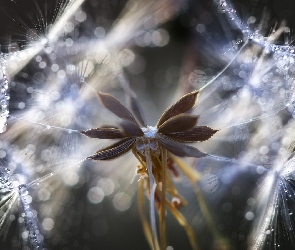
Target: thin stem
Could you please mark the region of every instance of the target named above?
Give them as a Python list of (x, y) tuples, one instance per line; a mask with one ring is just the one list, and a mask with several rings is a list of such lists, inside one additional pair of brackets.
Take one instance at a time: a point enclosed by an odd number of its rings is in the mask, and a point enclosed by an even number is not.
[(214, 238), (218, 240), (216, 241), (222, 243), (223, 241), (224, 249), (229, 249), (229, 247), (226, 241), (222, 237), (219, 233), (217, 229), (212, 216), (200, 189), (197, 185), (201, 178), (201, 174), (190, 167), (187, 164), (177, 157), (172, 158), (175, 160), (180, 167), (184, 174), (188, 177), (192, 184), (194, 188), (200, 207), (201, 210), (210, 229), (213, 234)]
[(166, 149), (162, 147), (161, 154), (162, 166), (162, 177), (161, 175), (162, 182), (161, 201), (160, 212), (159, 216), (160, 226), (160, 241), (161, 249), (166, 249), (167, 242), (166, 237), (166, 223), (165, 219), (166, 205), (166, 185), (167, 165), (167, 151)]
[(193, 169), (186, 164), (179, 158), (171, 154), (168, 156), (171, 157), (175, 163), (179, 166), (183, 173), (193, 182), (197, 182), (202, 178), (201, 173), (198, 172)]
[(223, 244), (223, 249), (229, 249), (229, 247), (226, 241), (219, 233), (213, 220), (213, 218), (210, 212), (206, 202), (203, 196), (201, 191), (197, 185), (197, 184), (192, 183), (194, 187), (197, 198), (198, 201), (202, 212), (209, 227), (216, 241)]
[(237, 123), (220, 129), (220, 130), (222, 129), (223, 130), (247, 124), (255, 121), (260, 120), (267, 118), (268, 118), (275, 115), (275, 114), (280, 112), (284, 110), (285, 109), (287, 109), (290, 104), (286, 104), (286, 106), (272, 112), (265, 115), (260, 115), (243, 122)]
[(31, 124), (42, 126), (46, 128), (47, 129), (57, 129), (67, 131), (69, 133), (74, 133), (72, 132), (80, 133), (80, 131), (72, 129), (69, 129), (61, 127), (45, 124), (37, 122), (30, 121), (24, 118), (14, 117), (16, 116), (11, 116), (10, 115), (9, 120), (12, 120), (13, 119), (27, 122)]
[(155, 206), (155, 198), (156, 182), (152, 171), (153, 167), (150, 154), (150, 150), (149, 147), (146, 147), (145, 151), (146, 161), (148, 172), (149, 180), (150, 200), (150, 211), (151, 229), (153, 237), (153, 249), (155, 250), (160, 249), (159, 247), (159, 243), (158, 238), (156, 225)]
[(27, 188), (28, 188), (35, 185), (39, 185), (41, 182), (46, 180), (52, 177), (57, 174), (62, 172), (68, 169), (76, 167), (80, 167), (80, 163), (81, 164), (86, 160), (88, 159), (84, 159), (78, 162), (73, 166), (71, 165), (58, 169), (54, 170), (51, 172), (47, 174), (42, 177), (39, 178), (32, 181), (28, 184), (27, 183)]
[(177, 220), (178, 222), (185, 230), (190, 242), (190, 244), (193, 250), (197, 250), (198, 248), (196, 239), (195, 234), (193, 229), (189, 224), (183, 215), (167, 200), (166, 199), (166, 204), (168, 208), (169, 208), (172, 213)]
[(200, 91), (204, 89), (210, 85), (212, 83), (220, 76), (226, 71), (233, 62), (244, 48), (247, 45), (248, 41), (246, 41), (242, 46), (237, 53), (232, 59), (226, 66), (225, 68), (209, 81), (209, 82), (199, 89)]

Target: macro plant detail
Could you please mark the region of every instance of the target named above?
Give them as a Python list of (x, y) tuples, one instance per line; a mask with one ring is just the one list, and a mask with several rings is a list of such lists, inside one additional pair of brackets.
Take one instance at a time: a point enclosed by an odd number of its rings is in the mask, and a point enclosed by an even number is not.
[(32, 208), (30, 204), (30, 197), (28, 197), (28, 186), (23, 184), (16, 186), (12, 179), (9, 175), (9, 169), (0, 169), (1, 179), (0, 183), (1, 187), (1, 201), (0, 206), (1, 214), (0, 224), (1, 234), (4, 235), (6, 234), (5, 230), (7, 230), (7, 223), (9, 223), (9, 217), (14, 216), (10, 211), (19, 207), (20, 219), (20, 225), (24, 230), (25, 234), (22, 240), (24, 243), (15, 243), (15, 247), (20, 247), (20, 244), (23, 244), (31, 249), (37, 250), (44, 249), (43, 242), (43, 236), (39, 230), (37, 217)]
[[(196, 126), (199, 116), (187, 114), (195, 105), (199, 91), (194, 91), (183, 96), (165, 111), (157, 123), (155, 127), (147, 125), (138, 102), (135, 97), (129, 96), (131, 109), (137, 118), (113, 96), (100, 92), (98, 95), (103, 106), (120, 118), (121, 118), (120, 127), (108, 125), (98, 128), (81, 131), (81, 133), (91, 138), (106, 139), (124, 139), (108, 147), (102, 149), (86, 159), (99, 160), (109, 160), (118, 157), (131, 150), (140, 163), (137, 170), (137, 174), (140, 175), (139, 185), (140, 189), (145, 189), (150, 199), (150, 225), (147, 224), (147, 220), (144, 216), (144, 201), (142, 195), (143, 190), (139, 191), (139, 207), (143, 220), (144, 231), (152, 249), (166, 249), (165, 220), (166, 207), (170, 209), (173, 214), (178, 221), (186, 230), (193, 249), (197, 249), (197, 244), (194, 238), (193, 232), (188, 223), (177, 209), (187, 202), (181, 197), (173, 183), (171, 176), (177, 172), (175, 168), (175, 163), (171, 154), (181, 157), (192, 157), (199, 158), (208, 155), (195, 148), (184, 144), (188, 143), (206, 141), (218, 131), (206, 126)], [(160, 242), (159, 241), (156, 227), (155, 208), (157, 208), (159, 215), (159, 220)], [(191, 168), (190, 170), (185, 169), (184, 173), (192, 173), (195, 171)], [(185, 165), (181, 164), (180, 168)]]
[[(255, 250), (289, 250), (294, 248), (295, 240), (295, 163), (294, 159), (295, 97), (294, 92), (295, 52), (293, 31), (295, 22), (293, 1), (197, 0), (1, 0), (0, 7), (0, 250), (42, 250), (144, 249)], [(125, 95), (127, 100), (126, 108), (121, 101)], [(171, 103), (175, 103), (163, 111)]]

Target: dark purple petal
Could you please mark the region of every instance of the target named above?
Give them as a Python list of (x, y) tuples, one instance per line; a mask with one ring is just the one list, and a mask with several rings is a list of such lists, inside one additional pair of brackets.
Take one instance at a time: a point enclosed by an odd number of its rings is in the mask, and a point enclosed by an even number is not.
[(79, 132), (91, 138), (108, 139), (117, 139), (127, 137), (120, 129), (114, 128), (105, 127), (101, 128), (96, 128), (83, 131), (81, 131)]
[(189, 157), (193, 157), (198, 158), (206, 156), (207, 154), (202, 152), (195, 148), (178, 142), (171, 139), (164, 135), (158, 134), (157, 133), (157, 138), (160, 143), (169, 151), (173, 154), (177, 156), (184, 157), (184, 156)]
[(199, 91), (194, 91), (192, 92), (187, 94), (182, 97), (175, 103), (168, 108), (163, 114), (159, 120), (157, 124), (157, 127), (159, 127), (166, 121), (170, 118), (182, 113), (186, 112), (192, 108), (195, 105), (197, 97), (199, 93)]
[(143, 135), (143, 131), (141, 129), (138, 125), (137, 123), (126, 120), (124, 120), (120, 122), (120, 124), (125, 134), (129, 136), (133, 136), (138, 137)]
[(137, 123), (135, 119), (129, 110), (118, 101), (114, 96), (104, 93), (99, 92), (98, 95), (100, 99), (103, 106), (116, 115), (121, 118), (127, 120)]
[(123, 140), (122, 140), (106, 148), (100, 150), (95, 153), (94, 155), (87, 157), (87, 159), (98, 160), (108, 160), (116, 158), (129, 151), (135, 142), (137, 140), (134, 138), (128, 138)]
[(103, 125), (99, 128), (108, 128), (119, 129), (119, 127), (112, 125)]
[(137, 120), (141, 126), (146, 127), (147, 125), (144, 118), (142, 110), (137, 99), (134, 95), (133, 93), (133, 95), (131, 94), (129, 98), (130, 106), (131, 109)]
[(198, 116), (194, 116), (187, 114), (182, 114), (172, 117), (165, 122), (159, 127), (158, 132), (163, 133), (171, 133), (176, 132), (189, 130), (193, 128), (197, 123), (199, 117)]
[(174, 140), (181, 142), (188, 142), (205, 141), (212, 137), (218, 131), (206, 126), (197, 126), (191, 130), (179, 132), (171, 133), (167, 134), (167, 136)]

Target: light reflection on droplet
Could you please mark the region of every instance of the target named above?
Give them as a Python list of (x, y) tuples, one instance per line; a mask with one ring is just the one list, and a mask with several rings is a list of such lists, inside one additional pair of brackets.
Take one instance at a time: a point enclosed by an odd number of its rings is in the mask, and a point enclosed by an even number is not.
[(45, 201), (49, 199), (50, 197), (50, 193), (47, 189), (43, 188), (38, 191), (38, 196), (39, 200)]
[(122, 192), (120, 192), (114, 196), (113, 203), (115, 208), (120, 211), (124, 211), (128, 209), (130, 209), (129, 208), (131, 204), (131, 199), (129, 195)]
[(96, 204), (101, 202), (104, 198), (104, 194), (105, 195), (103, 190), (99, 187), (92, 187), (88, 192), (87, 196), (89, 201), (92, 203)]
[(126, 67), (130, 65), (134, 61), (135, 57), (134, 53), (130, 50), (129, 49), (126, 49), (122, 50), (119, 54), (120, 59), (121, 57), (121, 62), (124, 67)]
[(25, 241), (27, 239), (29, 234), (28, 231), (24, 231), (23, 233), (22, 231), (22, 237)]
[(103, 38), (105, 35), (105, 29), (102, 27), (97, 27), (94, 31), (94, 35), (98, 38)]
[(77, 173), (73, 172), (71, 173), (69, 173), (63, 177), (63, 179), (66, 185), (71, 186), (72, 186), (76, 185), (79, 181), (79, 175)]
[(107, 178), (103, 178), (98, 181), (98, 185), (103, 191), (106, 196), (112, 194), (115, 188), (115, 186), (112, 180)]
[(249, 221), (254, 219), (254, 213), (250, 211), (246, 213), (245, 216), (246, 219), (249, 220)]
[(49, 218), (45, 218), (42, 223), (43, 228), (48, 231), (52, 230), (54, 226), (54, 222), (53, 219)]
[(32, 197), (30, 195), (26, 195), (24, 199), (27, 204), (30, 204), (32, 201)]

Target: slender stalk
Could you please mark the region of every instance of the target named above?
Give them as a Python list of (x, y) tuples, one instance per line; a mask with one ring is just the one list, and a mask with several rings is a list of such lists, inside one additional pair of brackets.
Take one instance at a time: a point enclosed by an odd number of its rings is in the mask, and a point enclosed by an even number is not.
[(198, 182), (201, 178), (201, 173), (200, 173), (196, 171), (179, 158), (171, 154), (169, 154), (169, 157), (171, 157), (175, 163), (179, 166), (183, 173), (194, 183)]
[(161, 155), (162, 165), (161, 163), (162, 171), (162, 177), (161, 175), (162, 181), (161, 201), (161, 202), (159, 218), (160, 224), (160, 242), (161, 248), (162, 250), (166, 249), (167, 242), (166, 237), (166, 223), (165, 219), (166, 205), (166, 185), (167, 165), (167, 150), (162, 147), (161, 151)]
[(153, 249), (155, 250), (160, 249), (159, 247), (159, 243), (158, 238), (156, 225), (155, 206), (155, 198), (156, 182), (152, 171), (153, 167), (150, 154), (150, 150), (147, 146), (145, 150), (146, 161), (148, 172), (149, 180), (150, 200), (150, 215), (151, 227), (153, 243)]
[(217, 242), (223, 242), (224, 248), (222, 249), (229, 249), (228, 243), (226, 241), (219, 233), (217, 229), (212, 216), (200, 189), (197, 185), (201, 178), (201, 174), (189, 166), (179, 158), (173, 156), (173, 160), (178, 164), (180, 168), (187, 177), (188, 177), (192, 184), (194, 188), (200, 207), (201, 210), (210, 229), (215, 239), (217, 239)]
[(224, 245), (222, 249), (226, 249), (224, 250), (230, 249), (230, 248), (227, 242), (219, 233), (213, 220), (213, 218), (211, 214), (204, 198), (201, 191), (195, 182), (195, 184), (192, 183), (194, 187), (197, 198), (202, 212), (209, 227), (215, 239), (215, 242), (217, 242), (219, 246), (220, 244)]
[(221, 72), (220, 72), (214, 77), (209, 81), (202, 87), (198, 90), (200, 91), (206, 88), (210, 85), (226, 71), (234, 61), (241, 52), (245, 47), (248, 43), (248, 40), (245, 41), (245, 42), (237, 52), (230, 62), (223, 68)]
[(167, 206), (170, 210), (174, 216), (177, 220), (178, 222), (185, 230), (190, 242), (190, 244), (193, 250), (198, 250), (197, 242), (196, 239), (195, 234), (193, 229), (189, 224), (183, 215), (179, 212), (177, 208), (176, 208), (167, 200), (166, 199), (166, 204)]

